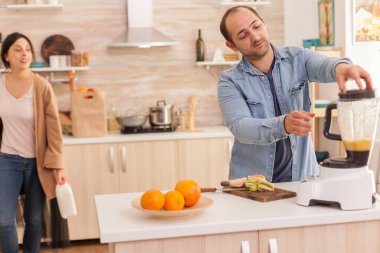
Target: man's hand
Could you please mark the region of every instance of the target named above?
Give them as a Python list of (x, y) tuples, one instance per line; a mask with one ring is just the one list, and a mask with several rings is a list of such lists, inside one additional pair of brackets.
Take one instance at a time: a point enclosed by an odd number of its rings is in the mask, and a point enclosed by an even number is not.
[(339, 63), (336, 67), (335, 72), (336, 70), (336, 80), (338, 84), (340, 92), (344, 92), (346, 91), (346, 87), (345, 85), (346, 81), (350, 80), (350, 79), (354, 80), (357, 84), (360, 90), (364, 89), (362, 82), (361, 78), (362, 80), (363, 78), (366, 83), (366, 89), (373, 89), (373, 86), (371, 78), (369, 74), (363, 69), (359, 66), (346, 63)]
[(311, 120), (316, 115), (313, 113), (309, 113), (305, 111), (292, 111), (285, 117), (284, 122), (285, 129), (288, 134), (294, 134), (300, 136), (304, 136), (304, 137), (308, 135), (312, 128), (312, 124)]

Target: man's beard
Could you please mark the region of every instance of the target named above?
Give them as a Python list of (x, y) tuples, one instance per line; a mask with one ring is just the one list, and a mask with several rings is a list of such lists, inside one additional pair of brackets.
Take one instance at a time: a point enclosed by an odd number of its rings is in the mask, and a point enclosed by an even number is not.
[(260, 46), (264, 47), (259, 49), (261, 50), (254, 50), (250, 52), (246, 52), (248, 53), (244, 56), (251, 60), (259, 60), (263, 58), (268, 52), (270, 47), (270, 43), (266, 40), (262, 40), (260, 41), (255, 41), (252, 46), (253, 47), (257, 44), (261, 43), (264, 44)]

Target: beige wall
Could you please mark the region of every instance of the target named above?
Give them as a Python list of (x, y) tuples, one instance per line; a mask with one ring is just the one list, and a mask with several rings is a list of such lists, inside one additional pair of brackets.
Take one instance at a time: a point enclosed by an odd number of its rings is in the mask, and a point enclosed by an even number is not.
[[(223, 124), (217, 101), (217, 77), (224, 68), (213, 68), (208, 71), (204, 68), (195, 66), (195, 42), (197, 35), (197, 29), (202, 29), (204, 40), (207, 46), (211, 45), (215, 48), (220, 47), (223, 51), (228, 52), (218, 28), (220, 19), (227, 8), (220, 5), (220, 0), (154, 0), (154, 19), (155, 27), (176, 40), (180, 44), (170, 47), (143, 49), (130, 48), (116, 49), (107, 47), (126, 27), (126, 0), (61, 0), (64, 6), (62, 10), (35, 10), (11, 11), (4, 8), (4, 3), (10, 0), (0, 0), (0, 31), (5, 35), (15, 31), (23, 32), (30, 37), (36, 50), (37, 60), (41, 60), (40, 51), (41, 44), (45, 38), (53, 34), (63, 34), (72, 40), (76, 49), (88, 51), (90, 55), (90, 70), (85, 72), (78, 72), (78, 86), (91, 87), (106, 90), (108, 95), (108, 101), (115, 100), (119, 114), (148, 113), (148, 108), (155, 105), (156, 100), (163, 99), (179, 108), (187, 109), (187, 105), (190, 96), (195, 95), (199, 96), (199, 100), (196, 117), (196, 123), (200, 126)], [(283, 1), (277, 0), (272, 0), (272, 5), (257, 8), (266, 21), (273, 43), (278, 46), (283, 46), (284, 37), (283, 12)], [(67, 84), (55, 84), (54, 88), (58, 98), (60, 110), (69, 110), (69, 89)]]

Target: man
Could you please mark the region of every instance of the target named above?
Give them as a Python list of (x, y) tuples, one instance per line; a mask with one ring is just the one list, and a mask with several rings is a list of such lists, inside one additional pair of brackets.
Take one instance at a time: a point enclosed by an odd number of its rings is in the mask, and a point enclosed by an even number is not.
[(237, 6), (227, 10), (220, 23), (220, 30), (226, 40), (226, 45), (233, 50), (242, 53), (243, 59), (234, 67), (224, 72), (219, 79), (218, 97), (222, 113), (226, 124), (235, 137), (229, 175), (230, 179), (244, 177), (253, 174), (263, 174), (268, 181), (279, 182), (302, 180), (311, 175), (318, 175), (317, 164), (310, 135), (312, 118), (315, 116), (310, 112), (311, 103), (309, 95), (309, 83), (315, 81), (325, 83), (337, 81), (341, 91), (345, 91), (345, 82), (350, 79), (354, 79), (360, 89), (364, 89), (361, 78), (365, 80), (367, 89), (372, 89), (372, 82), (368, 73), (358, 66), (352, 65), (348, 59), (342, 58), (329, 58), (307, 49), (293, 47), (283, 48), (277, 48), (269, 42), (269, 37), (264, 21), (254, 9), (246, 6)]

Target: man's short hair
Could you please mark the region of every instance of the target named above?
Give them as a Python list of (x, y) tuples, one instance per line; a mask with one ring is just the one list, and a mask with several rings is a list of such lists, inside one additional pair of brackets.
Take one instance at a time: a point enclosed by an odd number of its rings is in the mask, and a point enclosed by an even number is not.
[(244, 8), (249, 10), (253, 13), (262, 21), (263, 21), (262, 17), (260, 16), (256, 10), (251, 7), (247, 6), (236, 6), (229, 8), (223, 16), (220, 23), (220, 31), (226, 40), (232, 43), (233, 43), (232, 39), (227, 29), (226, 24), (226, 20), (228, 16), (232, 13), (236, 12), (239, 8)]

